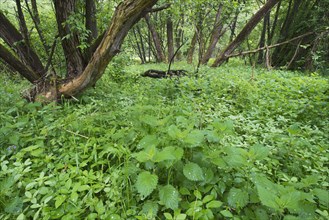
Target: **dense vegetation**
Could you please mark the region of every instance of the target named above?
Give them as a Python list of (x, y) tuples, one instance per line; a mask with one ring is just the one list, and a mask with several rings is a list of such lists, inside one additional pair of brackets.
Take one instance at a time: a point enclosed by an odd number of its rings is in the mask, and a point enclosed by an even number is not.
[[(218, 0), (0, 0), (0, 219), (142, 219), (189, 219), (280, 220), (329, 219), (329, 31), (329, 0)], [(153, 79), (141, 76), (156, 76), (164, 79)], [(167, 77), (176, 74), (180, 77)]]
[[(19, 91), (24, 87), (19, 78), (2, 75), (0, 89), (0, 144), (1, 148), (0, 193), (0, 219), (204, 219), (328, 219), (329, 133), (329, 117), (328, 80), (314, 73), (310, 76), (286, 71), (268, 71), (261, 69), (253, 69), (235, 62), (217, 69), (205, 67), (196, 75), (192, 66), (183, 63), (175, 64), (190, 71), (186, 77), (158, 80), (140, 77), (139, 74), (155, 65), (132, 65), (124, 67), (126, 58), (117, 60), (108, 70), (95, 89), (90, 90), (77, 100), (66, 101), (61, 105), (51, 104), (29, 103), (21, 99)], [(157, 69), (167, 69), (166, 65), (156, 65)]]

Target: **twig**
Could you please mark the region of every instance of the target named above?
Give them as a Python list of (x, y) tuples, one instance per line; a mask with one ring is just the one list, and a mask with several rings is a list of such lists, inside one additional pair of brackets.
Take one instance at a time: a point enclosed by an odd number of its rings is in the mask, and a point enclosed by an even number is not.
[(295, 52), (292, 58), (288, 64), (287, 67), (288, 70), (290, 66), (296, 57), (298, 53), (300, 45), (302, 41), (302, 39), (301, 39), (298, 44), (296, 48)]
[(155, 8), (147, 10), (147, 13), (152, 13), (164, 10), (169, 8), (171, 5), (172, 4), (168, 3), (166, 4), (165, 4), (162, 6)]
[(166, 73), (166, 75), (169, 74), (169, 73), (171, 69), (171, 65), (175, 57), (179, 51), (182, 47), (187, 41), (186, 41), (182, 43), (176, 50), (174, 54), (171, 58), (170, 62), (169, 63), (168, 69)]
[(75, 135), (86, 139), (89, 139), (89, 137), (85, 136), (75, 132), (65, 129), (63, 130), (67, 132)]

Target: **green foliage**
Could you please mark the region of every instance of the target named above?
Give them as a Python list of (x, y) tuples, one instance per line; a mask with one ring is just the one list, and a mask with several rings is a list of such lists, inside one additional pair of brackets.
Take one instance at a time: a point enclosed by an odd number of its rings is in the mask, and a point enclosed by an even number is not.
[(142, 198), (144, 198), (151, 194), (154, 189), (156, 189), (158, 181), (158, 177), (155, 175), (150, 174), (150, 173), (146, 171), (141, 173), (140, 173), (137, 178), (136, 186), (137, 190), (141, 195)]
[[(43, 106), (39, 103), (28, 103), (22, 100), (18, 92), (23, 87), (1, 74), (0, 99), (0, 187), (0, 219), (183, 219), (326, 219), (328, 215), (328, 168), (329, 100), (326, 92), (329, 87), (328, 80), (317, 75), (309, 76), (283, 71), (268, 72), (259, 68), (254, 71), (254, 78), (249, 80), (253, 70), (243, 66), (234, 67), (224, 66), (219, 69), (201, 68), (199, 77), (193, 77), (193, 67), (176, 63), (178, 69), (184, 68), (192, 72), (189, 76), (176, 79), (154, 80), (138, 76), (147, 69), (158, 67), (154, 65), (119, 67), (126, 75), (114, 81), (110, 72), (101, 80), (95, 89), (91, 89), (76, 101), (65, 101), (60, 105), (51, 104)], [(166, 69), (166, 65), (157, 65), (161, 69)]]

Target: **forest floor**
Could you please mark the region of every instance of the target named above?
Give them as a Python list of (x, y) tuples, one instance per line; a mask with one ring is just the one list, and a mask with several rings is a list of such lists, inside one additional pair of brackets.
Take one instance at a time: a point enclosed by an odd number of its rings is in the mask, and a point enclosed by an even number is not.
[(328, 79), (315, 74), (307, 75), (287, 71), (255, 69), (242, 65), (231, 64), (218, 68), (201, 67), (197, 75), (194, 67), (183, 63), (173, 65), (173, 69), (184, 69), (188, 71), (188, 76), (164, 79), (152, 79), (139, 76), (148, 69), (167, 70), (164, 64), (133, 65), (122, 68), (120, 64), (113, 63), (94, 89), (90, 89), (75, 100), (66, 100), (60, 105), (51, 104), (43, 106), (39, 103), (28, 103), (20, 97), (20, 92), (26, 85), (14, 77), (0, 75), (0, 150), (1, 154), (0, 187), (0, 219), (51, 219), (55, 218), (66, 219), (262, 219), (328, 219), (329, 195), (329, 110)]

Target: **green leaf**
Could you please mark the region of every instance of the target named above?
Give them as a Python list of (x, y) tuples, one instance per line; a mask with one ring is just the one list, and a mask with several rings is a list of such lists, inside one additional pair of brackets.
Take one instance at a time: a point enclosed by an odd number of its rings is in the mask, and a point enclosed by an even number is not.
[(169, 213), (164, 213), (165, 218), (169, 220), (172, 220), (173, 218), (171, 214)]
[(146, 149), (137, 153), (133, 154), (133, 158), (134, 157), (140, 162), (145, 162), (151, 160), (153, 160), (153, 158), (156, 154), (157, 152), (157, 148), (156, 150), (155, 146), (151, 146)]
[(262, 145), (254, 145), (250, 148), (249, 153), (249, 157), (253, 160), (262, 160), (266, 158), (269, 154), (269, 149), (265, 147)]
[(220, 201), (212, 201), (206, 204), (206, 208), (210, 209), (213, 208), (218, 208), (222, 206), (224, 204)]
[(105, 208), (101, 199), (100, 202), (99, 200), (95, 207), (96, 212), (100, 215), (104, 213), (105, 213)]
[(191, 162), (190, 162), (186, 164), (185, 165), (183, 169), (183, 173), (187, 179), (191, 180), (192, 181), (200, 181), (204, 180), (204, 176), (203, 172), (201, 168), (198, 164)]
[(206, 195), (202, 200), (203, 203), (205, 204), (214, 199), (214, 195)]
[(258, 185), (257, 188), (258, 194), (262, 204), (269, 207), (274, 209), (278, 211), (281, 211), (279, 206), (276, 201), (280, 200), (279, 199), (279, 197), (275, 194), (270, 191), (269, 188), (266, 188), (262, 186)]
[(149, 217), (153, 217), (157, 216), (158, 210), (158, 204), (155, 202), (151, 201), (147, 201), (143, 206), (142, 208), (142, 212)]
[(166, 208), (170, 208), (170, 209), (174, 210), (178, 208), (179, 197), (179, 193), (178, 192), (171, 184), (165, 186), (160, 189), (159, 194), (160, 201), (164, 204)]
[(64, 195), (60, 195), (56, 197), (55, 200), (55, 208), (56, 208), (60, 207), (65, 200), (66, 200), (66, 196)]
[(178, 127), (174, 125), (170, 125), (172, 126), (169, 126), (168, 131), (169, 136), (173, 139), (177, 139), (181, 138), (182, 134), (182, 133)]
[(241, 189), (236, 188), (232, 188), (228, 194), (228, 201), (229, 205), (234, 207), (235, 208), (241, 208), (245, 207), (248, 203), (249, 201), (249, 197), (248, 192), (244, 191)]
[(141, 121), (142, 121), (146, 124), (150, 125), (150, 126), (154, 127), (158, 126), (159, 123), (157, 118), (153, 116), (149, 115), (144, 115), (143, 117), (142, 115)]
[(329, 195), (328, 191), (321, 189), (317, 188), (313, 190), (315, 197), (316, 195), (319, 199), (320, 204), (324, 207), (329, 207)]
[(233, 217), (233, 215), (230, 211), (226, 210), (222, 210), (224, 211), (220, 211), (220, 212), (224, 217), (231, 218)]
[(22, 211), (23, 205), (23, 200), (19, 197), (17, 196), (13, 198), (9, 198), (6, 202), (5, 205), (5, 209), (4, 209), (6, 213), (14, 214), (18, 214)]
[(157, 162), (161, 162), (167, 160), (174, 160), (176, 159), (175, 152), (176, 149), (173, 147), (167, 147), (165, 148), (161, 151), (156, 154), (154, 158), (154, 161)]
[(179, 220), (184, 220), (188, 217), (187, 216), (186, 214), (181, 214), (177, 215), (178, 216), (174, 219)]
[(155, 188), (157, 187), (158, 179), (157, 175), (152, 174), (146, 170), (138, 175), (136, 185), (137, 190), (140, 194), (142, 198), (143, 199), (152, 193)]
[(157, 137), (154, 135), (148, 135), (143, 138), (142, 139), (138, 144), (138, 148), (140, 149), (141, 148), (145, 148), (143, 149), (150, 147), (155, 147), (157, 146), (159, 142)]
[(189, 147), (196, 147), (201, 145), (204, 139), (204, 132), (199, 130), (194, 130), (190, 132), (184, 140), (185, 143), (189, 144)]

